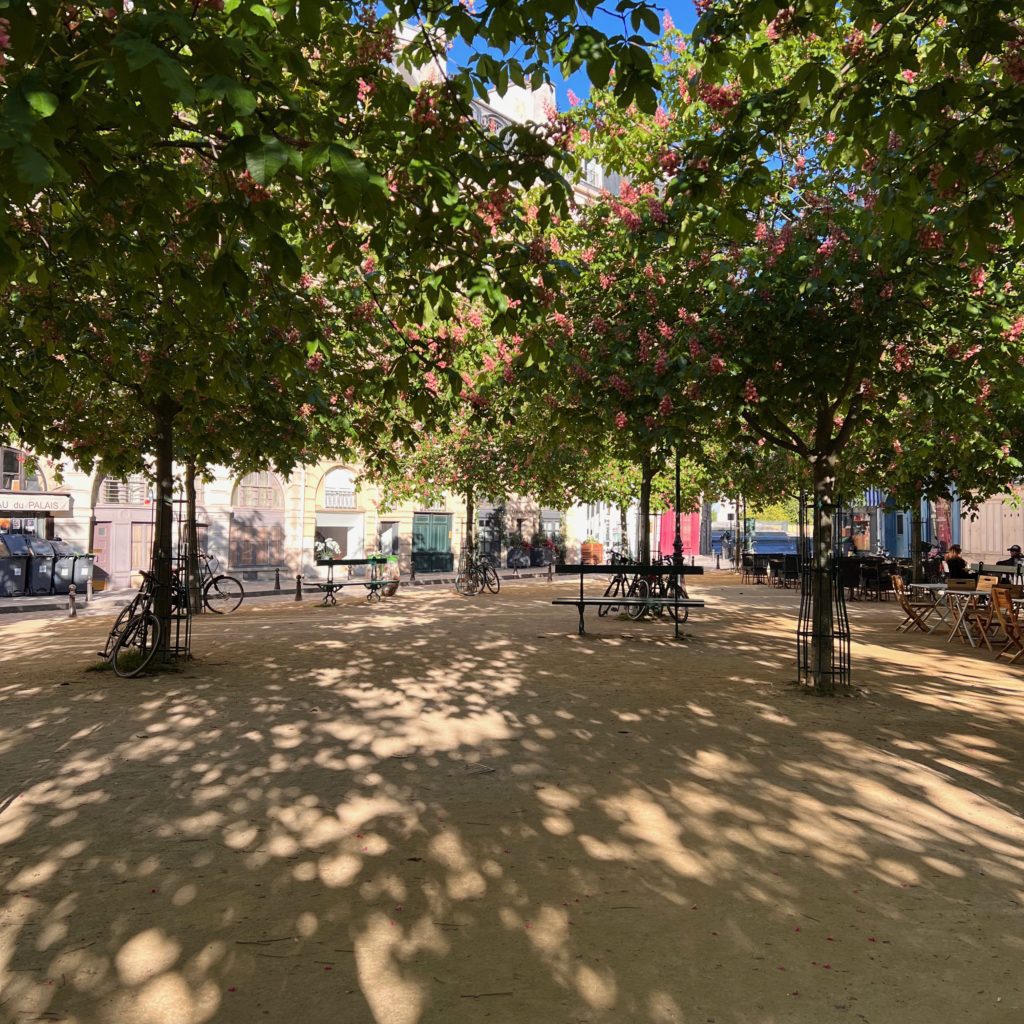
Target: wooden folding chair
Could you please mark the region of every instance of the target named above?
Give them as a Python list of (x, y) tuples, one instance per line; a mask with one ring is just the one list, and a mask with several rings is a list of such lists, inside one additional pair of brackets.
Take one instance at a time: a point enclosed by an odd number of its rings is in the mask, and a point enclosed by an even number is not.
[(992, 590), (991, 598), (992, 612), (995, 620), (1003, 632), (1006, 642), (1003, 648), (996, 655), (997, 659), (1009, 656), (1010, 664), (1014, 663), (1024, 655), (1024, 636), (1021, 631), (1016, 610), (1013, 603), (1012, 590), (1008, 587), (997, 587)]
[(925, 632), (930, 632), (925, 624), (925, 620), (935, 611), (935, 602), (927, 599), (912, 599), (909, 595), (906, 585), (902, 577), (894, 575), (892, 579), (892, 585), (898, 601), (905, 617), (897, 628), (897, 632), (907, 632), (913, 625)]

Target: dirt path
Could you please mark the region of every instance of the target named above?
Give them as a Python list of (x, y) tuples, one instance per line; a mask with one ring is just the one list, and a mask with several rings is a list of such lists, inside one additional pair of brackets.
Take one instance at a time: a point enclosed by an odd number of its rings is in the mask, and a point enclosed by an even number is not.
[(331, 608), (279, 603), (196, 625), (197, 662), (185, 671), (129, 682), (85, 670), (109, 626), (99, 619), (0, 624), (0, 1022), (61, 1021), (71, 1024), (249, 1024), (263, 1020), (288, 1024), (823, 1024), (827, 1022), (1017, 1024), (1024, 1018), (1024, 829), (1021, 821), (1024, 670), (931, 637), (897, 635), (895, 605), (851, 607), (858, 698), (819, 700), (792, 687), (794, 594), (707, 577), (700, 589), (710, 605), (687, 626), (690, 641), (675, 646), (669, 626), (587, 618), (595, 634), (577, 638), (574, 611), (547, 603), (573, 584), (520, 584), (495, 597), (464, 600), (447, 591), (408, 592), (378, 608), (353, 599)]

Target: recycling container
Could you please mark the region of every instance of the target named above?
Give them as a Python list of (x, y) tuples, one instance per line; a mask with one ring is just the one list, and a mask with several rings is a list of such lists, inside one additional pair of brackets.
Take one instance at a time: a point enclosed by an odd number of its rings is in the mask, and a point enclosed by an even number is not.
[(0, 539), (0, 595), (9, 596), (20, 596), (26, 593), (27, 570), (30, 554), (29, 546), (24, 536), (17, 534), (3, 534)]
[(50, 542), (36, 537), (27, 537), (31, 558), (28, 567), (26, 593), (35, 596), (49, 595), (52, 590), (52, 585), (54, 562), (54, 551)]
[(50, 542), (54, 552), (54, 557), (52, 579), (53, 594), (66, 595), (69, 591), (70, 585), (75, 582), (74, 574), (77, 555), (75, 550), (71, 545), (59, 540)]
[(86, 594), (86, 589), (93, 575), (93, 569), (95, 558), (95, 554), (80, 554), (75, 558), (74, 567), (74, 582), (76, 586), (76, 592), (81, 595)]

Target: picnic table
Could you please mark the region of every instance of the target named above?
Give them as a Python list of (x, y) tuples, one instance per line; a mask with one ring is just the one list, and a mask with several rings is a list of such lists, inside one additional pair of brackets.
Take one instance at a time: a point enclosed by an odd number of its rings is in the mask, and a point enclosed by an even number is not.
[(579, 597), (552, 599), (552, 605), (570, 605), (578, 608), (579, 618), (578, 634), (585, 634), (584, 612), (587, 607), (601, 606), (658, 608), (666, 607), (675, 609), (675, 638), (679, 640), (679, 609), (705, 607), (705, 601), (677, 597), (635, 597), (619, 594), (611, 595), (606, 592), (601, 597), (584, 595), (584, 581), (587, 576), (603, 575), (641, 577), (669, 575), (675, 577), (704, 574), (703, 566), (695, 566), (658, 564), (660, 565), (618, 563), (591, 565), (555, 565), (555, 572), (559, 575), (579, 575)]
[[(325, 581), (313, 581), (311, 585), (323, 593), (322, 605), (337, 604), (337, 592), (348, 586), (361, 586), (367, 589), (366, 601), (379, 601), (385, 596), (391, 596), (397, 590), (398, 580), (385, 575), (384, 570), (388, 563), (388, 556), (371, 556), (367, 558), (349, 559), (318, 559), (316, 565), (327, 567), (328, 573)], [(337, 566), (346, 567), (369, 566), (369, 573), (366, 577), (353, 579), (349, 576), (344, 579), (335, 580), (334, 571)]]

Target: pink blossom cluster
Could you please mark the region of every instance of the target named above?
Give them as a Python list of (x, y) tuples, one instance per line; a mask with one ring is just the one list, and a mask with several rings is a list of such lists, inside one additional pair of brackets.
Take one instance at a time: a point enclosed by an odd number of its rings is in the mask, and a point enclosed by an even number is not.
[(945, 241), (944, 234), (938, 230), (933, 228), (922, 228), (917, 235), (918, 241), (922, 248), (928, 250), (939, 250), (943, 248)]
[(741, 95), (741, 90), (738, 84), (726, 85), (718, 85), (707, 82), (702, 82), (699, 89), (699, 98), (713, 111), (720, 114), (727, 114), (732, 111), (739, 102)]
[(984, 286), (987, 280), (987, 271), (982, 267), (977, 267), (970, 273), (970, 279), (973, 289), (974, 294), (979, 295), (984, 291)]
[(659, 413), (664, 417), (671, 415), (673, 408), (673, 403), (671, 397), (667, 394), (662, 397), (658, 407)]
[(370, 83), (360, 77), (357, 81), (357, 96), (358, 102), (365, 105), (376, 91), (376, 87), (374, 83)]
[(697, 360), (703, 355), (704, 350), (699, 340), (695, 337), (691, 337), (688, 342), (688, 346), (690, 353), (692, 359)]
[(622, 430), (627, 426), (628, 418), (624, 411), (619, 410), (616, 414), (614, 422), (617, 429)]
[(726, 368), (725, 361), (717, 354), (712, 356), (709, 362), (709, 369), (711, 373), (716, 375), (724, 372)]
[(321, 352), (316, 352), (306, 360), (306, 368), (312, 372), (316, 373), (321, 369), (324, 363), (324, 357)]
[(619, 393), (622, 398), (628, 400), (633, 396), (633, 390), (629, 383), (622, 378), (619, 374), (612, 374), (608, 380), (608, 384)]
[(642, 225), (642, 219), (632, 210), (620, 203), (613, 203), (612, 205), (615, 213), (630, 232), (636, 232)]
[(672, 150), (666, 150), (659, 156), (659, 166), (663, 172), (670, 175), (674, 175), (678, 169), (681, 161), (680, 155), (676, 152)]
[(698, 16), (699, 17), (710, 11), (714, 4), (714, 0), (693, 0), (695, 9)]
[(752, 380), (747, 379), (744, 386), (744, 399), (747, 403), (752, 404), (759, 402), (759, 394), (757, 389)]
[(1024, 86), (1024, 35), (1008, 42), (1004, 48), (1001, 58), (1002, 68), (1015, 84)]
[(1013, 342), (1020, 340), (1024, 333), (1024, 316), (1019, 316), (1011, 326), (1003, 335), (1005, 340)]
[(563, 331), (566, 336), (573, 337), (575, 333), (575, 327), (574, 322), (571, 318), (560, 312), (555, 312), (552, 316), (553, 323)]
[(4, 51), (9, 50), (11, 45), (10, 32), (10, 22), (5, 18), (0, 18), (0, 66), (4, 61)]
[(667, 352), (663, 349), (659, 349), (655, 360), (654, 367), (656, 375), (661, 376), (667, 371), (669, 359)]
[(766, 27), (766, 36), (769, 41), (773, 43), (777, 42), (785, 36), (791, 29), (795, 12), (793, 6), (788, 6), (779, 10), (775, 17)]
[(653, 197), (648, 197), (647, 201), (648, 211), (651, 218), (655, 224), (660, 226), (667, 223), (668, 218), (660, 201)]
[(910, 369), (913, 364), (913, 359), (906, 344), (900, 343), (895, 346), (893, 353), (893, 367), (898, 372), (903, 372)]

